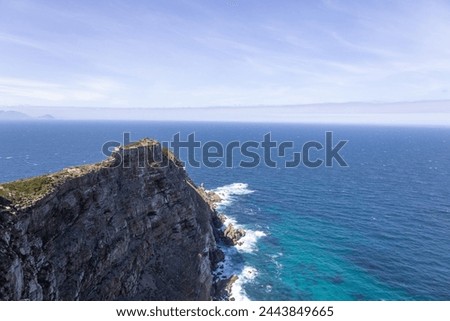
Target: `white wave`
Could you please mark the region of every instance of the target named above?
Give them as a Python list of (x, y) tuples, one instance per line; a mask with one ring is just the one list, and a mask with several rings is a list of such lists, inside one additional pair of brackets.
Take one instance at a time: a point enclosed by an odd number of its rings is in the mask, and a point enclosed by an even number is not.
[(233, 284), (231, 288), (230, 297), (237, 301), (250, 301), (244, 288), (245, 284), (253, 281), (258, 274), (258, 271), (253, 267), (239, 264), (237, 265), (232, 262), (232, 255), (236, 255), (236, 249), (232, 247), (228, 247), (226, 248), (222, 248), (225, 254), (225, 260), (221, 263), (219, 265), (214, 274), (221, 279), (226, 279), (234, 275), (238, 276), (238, 278)]
[[(229, 224), (233, 224), (237, 228), (242, 228), (246, 231), (246, 235), (239, 240), (241, 244), (233, 247), (221, 247), (225, 255), (225, 260), (220, 264), (215, 272), (216, 277), (220, 275), (221, 280), (237, 274), (238, 278), (233, 284), (230, 295), (233, 298), (237, 301), (248, 301), (250, 300), (245, 292), (244, 285), (254, 280), (258, 274), (257, 269), (253, 267), (239, 264), (235, 265), (233, 259), (240, 253), (253, 253), (257, 248), (257, 241), (262, 237), (267, 235), (262, 231), (256, 231), (248, 229), (246, 227), (239, 224), (236, 219), (227, 215), (223, 224), (223, 228), (226, 228)], [(222, 186), (212, 190), (215, 193), (222, 199), (218, 204), (218, 209), (221, 209), (230, 205), (236, 200), (238, 196), (250, 194), (254, 192), (254, 191), (248, 188), (248, 184), (244, 183), (233, 183), (228, 185)]]
[[(241, 244), (236, 246), (236, 247), (240, 252), (251, 253), (255, 251), (257, 249), (256, 245), (259, 239), (267, 235), (262, 231), (260, 231), (246, 230), (246, 235), (238, 241), (243, 243)], [(239, 225), (236, 226), (239, 227)]]
[(237, 301), (250, 301), (243, 287), (244, 284), (251, 282), (255, 279), (258, 273), (257, 269), (253, 267), (249, 266), (244, 266), (241, 273), (238, 276), (238, 278), (234, 283), (232, 287), (231, 294), (230, 296), (234, 298), (236, 302)]
[[(218, 267), (214, 273), (218, 278), (225, 279), (237, 274), (238, 278), (232, 285), (231, 290), (230, 297), (237, 301), (250, 301), (244, 289), (244, 285), (253, 281), (259, 273), (256, 268), (249, 266), (242, 266), (240, 263), (236, 264), (233, 261), (240, 252), (247, 253), (252, 253), (257, 249), (256, 244), (260, 237), (267, 236), (264, 232), (260, 231), (246, 230), (246, 235), (240, 239), (241, 245), (233, 246), (234, 247), (224, 246), (220, 248), (225, 253), (225, 259)], [(233, 223), (237, 228), (241, 225)], [(227, 220), (235, 222), (232, 218)]]
[(237, 227), (241, 227), (240, 226), (234, 218), (230, 217), (225, 215), (225, 219), (224, 219), (222, 228), (223, 230), (230, 224), (232, 224)]
[(281, 277), (282, 270), (283, 268), (283, 264), (282, 264), (278, 261), (278, 257), (279, 258), (283, 256), (283, 253), (279, 252), (279, 253), (271, 255), (269, 255), (271, 261), (275, 266), (276, 268), (275, 273), (276, 277), (280, 279)]
[(218, 195), (221, 199), (221, 201), (217, 204), (221, 207), (225, 207), (230, 205), (236, 199), (235, 196), (250, 194), (254, 192), (253, 190), (248, 189), (248, 184), (244, 183), (233, 183), (231, 184), (219, 187), (213, 190), (212, 191)]

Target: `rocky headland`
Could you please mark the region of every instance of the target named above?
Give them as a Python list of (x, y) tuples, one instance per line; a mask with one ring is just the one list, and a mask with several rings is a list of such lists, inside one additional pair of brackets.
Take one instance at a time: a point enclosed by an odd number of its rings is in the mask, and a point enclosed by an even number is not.
[(60, 172), (0, 185), (0, 300), (200, 300), (227, 299), (236, 276), (231, 276), (226, 279), (215, 276), (214, 272), (219, 262), (224, 260), (224, 255), (218, 245), (231, 246), (237, 244), (246, 231), (231, 226), (223, 227), (224, 217), (218, 214), (215, 208), (220, 199), (218, 195), (196, 186), (190, 179), (179, 162), (169, 150), (165, 149), (156, 141), (145, 139), (131, 145), (119, 148), (106, 160), (97, 164), (65, 169)]

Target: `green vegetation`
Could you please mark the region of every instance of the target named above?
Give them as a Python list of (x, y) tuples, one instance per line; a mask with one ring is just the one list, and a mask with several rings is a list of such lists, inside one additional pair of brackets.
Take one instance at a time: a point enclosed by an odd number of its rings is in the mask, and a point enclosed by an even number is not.
[[(18, 204), (22, 206), (28, 206), (52, 192), (54, 188), (68, 180), (84, 175), (92, 171), (98, 170), (102, 168), (108, 168), (111, 164), (105, 161), (100, 163), (91, 165), (84, 165), (65, 169), (59, 172), (47, 175), (30, 178), (2, 184), (0, 184), (0, 197), (8, 200), (14, 204)], [(146, 138), (124, 147), (124, 149), (145, 146), (151, 146), (157, 144), (157, 141)], [(167, 147), (163, 147), (162, 150), (163, 155), (180, 167), (183, 165)]]
[(92, 171), (100, 169), (108, 166), (109, 165), (104, 162), (92, 165), (84, 165), (65, 169), (59, 172), (16, 181), (2, 184), (0, 184), (0, 197), (4, 198), (15, 204), (18, 204), (24, 206), (28, 206), (52, 192), (54, 188), (62, 184), (68, 180), (84, 175)]
[(0, 185), (0, 196), (9, 200), (13, 202), (17, 202), (21, 200), (28, 199), (34, 199), (39, 198), (45, 195), (51, 191), (53, 186), (54, 180), (49, 176), (39, 176), (33, 178), (22, 180), (17, 181)]

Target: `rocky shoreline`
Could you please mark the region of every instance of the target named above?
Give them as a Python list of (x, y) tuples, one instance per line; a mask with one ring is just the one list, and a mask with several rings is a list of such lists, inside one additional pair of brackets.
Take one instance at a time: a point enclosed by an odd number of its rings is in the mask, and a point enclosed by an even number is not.
[[(246, 235), (246, 231), (244, 229), (235, 227), (232, 223), (227, 223), (228, 217), (223, 213), (219, 213), (217, 210), (218, 205), (224, 200), (216, 193), (205, 189), (202, 184), (199, 188), (201, 193), (208, 203), (209, 203), (215, 214), (213, 218), (213, 224), (215, 228), (214, 234), (217, 244), (223, 247), (232, 247), (243, 244), (241, 239)], [(240, 278), (235, 274), (224, 276), (222, 271), (218, 271), (219, 267), (219, 264), (225, 260), (225, 254), (221, 249), (217, 249), (215, 253), (213, 270), (214, 272), (213, 286), (214, 300), (227, 301), (232, 301), (236, 300), (232, 296), (232, 290), (233, 284)]]

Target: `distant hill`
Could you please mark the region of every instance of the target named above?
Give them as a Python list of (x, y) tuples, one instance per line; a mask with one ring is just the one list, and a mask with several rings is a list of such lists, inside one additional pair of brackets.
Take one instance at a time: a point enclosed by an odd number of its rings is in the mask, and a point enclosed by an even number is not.
[(32, 117), (26, 114), (20, 112), (14, 111), (4, 111), (0, 110), (0, 120), (19, 120), (32, 119)]
[(40, 119), (48, 120), (52, 120), (56, 118), (54, 117), (53, 116), (49, 114), (46, 114), (42, 116), (37, 117)]
[(33, 117), (27, 114), (21, 112), (15, 111), (10, 111), (12, 110), (6, 111), (0, 110), (0, 121), (5, 121), (26, 120), (51, 120), (55, 119), (52, 115), (48, 114), (46, 114), (42, 116), (37, 117)]

